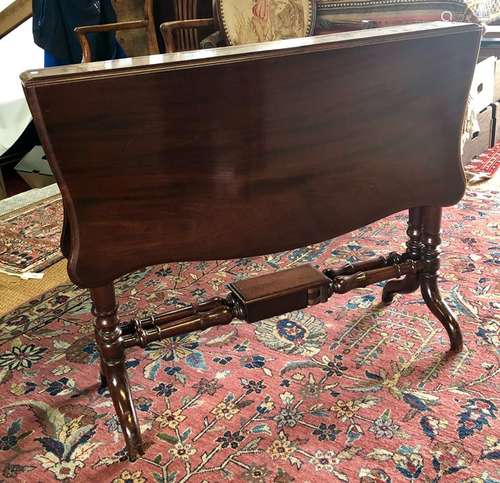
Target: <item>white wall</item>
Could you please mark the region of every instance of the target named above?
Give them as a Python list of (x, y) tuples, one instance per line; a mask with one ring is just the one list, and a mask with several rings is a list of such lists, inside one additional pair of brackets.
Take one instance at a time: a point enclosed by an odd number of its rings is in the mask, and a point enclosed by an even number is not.
[[(0, 155), (8, 149), (17, 139), (29, 122), (31, 118), (24, 96), (19, 78), (20, 73), (29, 69), (43, 67), (43, 51), (34, 44), (32, 34), (32, 23), (30, 19), (0, 40)], [(12, 0), (0, 0), (0, 11), (4, 9)]]

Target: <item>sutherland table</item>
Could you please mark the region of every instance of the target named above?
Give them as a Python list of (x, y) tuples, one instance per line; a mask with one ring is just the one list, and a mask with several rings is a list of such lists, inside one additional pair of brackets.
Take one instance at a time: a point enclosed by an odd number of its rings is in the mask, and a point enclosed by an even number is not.
[[(124, 362), (125, 348), (240, 319), (252, 322), (325, 301), (331, 296), (388, 279), (381, 298), (389, 304), (395, 294), (420, 290), (427, 305), (449, 334), (452, 352), (461, 350), (462, 338), (458, 324), (442, 300), (437, 286), (441, 209), (459, 201), (465, 189), (459, 145), (463, 114), (480, 42), (480, 27), (471, 24), (429, 23), (227, 48), (138, 58), (27, 72), (21, 75), (33, 117), (63, 196), (65, 220), (61, 244), (72, 282), (91, 291), (103, 379), (108, 385), (132, 461), (144, 449)], [(409, 212), (407, 252), (320, 271), (308, 265), (230, 284), (229, 295), (155, 317), (126, 321), (118, 321), (113, 280), (140, 267), (166, 262), (233, 258), (271, 253), (330, 239), (407, 208)]]

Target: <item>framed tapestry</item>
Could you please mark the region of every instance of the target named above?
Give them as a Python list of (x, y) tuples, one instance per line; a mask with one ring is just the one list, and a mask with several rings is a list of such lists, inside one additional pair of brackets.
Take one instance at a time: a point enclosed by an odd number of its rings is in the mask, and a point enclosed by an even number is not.
[(316, 12), (316, 0), (216, 0), (218, 19), (226, 41), (227, 45), (236, 45), (302, 37), (312, 35), (314, 29)]

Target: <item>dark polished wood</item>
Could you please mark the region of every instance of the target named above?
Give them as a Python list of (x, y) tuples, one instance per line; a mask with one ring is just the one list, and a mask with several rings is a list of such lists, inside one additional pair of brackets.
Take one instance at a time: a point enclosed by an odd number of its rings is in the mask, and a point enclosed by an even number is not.
[(357, 288), (361, 288), (393, 278), (398, 278), (407, 275), (417, 275), (422, 269), (422, 261), (407, 260), (400, 264), (399, 263), (386, 267), (362, 272), (334, 279), (334, 292), (342, 294)]
[(129, 457), (132, 461), (136, 459), (138, 455), (144, 453), (140, 429), (127, 375), (125, 368), (125, 362), (124, 347), (121, 340), (121, 332), (117, 315), (117, 305), (115, 299), (114, 289), (112, 284), (98, 288), (92, 289), (91, 294), (93, 302), (93, 312), (96, 318), (95, 323), (95, 332), (96, 340), (101, 359), (101, 378), (107, 383), (118, 418), (123, 431)]
[[(235, 317), (250, 321), (326, 301), (329, 296), (389, 279), (404, 277), (403, 281), (389, 283), (384, 293), (385, 300), (420, 283), (425, 302), (447, 330), (454, 352), (462, 347), (460, 329), (438, 292), (440, 209), (461, 199), (465, 186), (459, 149), (462, 121), (481, 35), (480, 27), (468, 24), (434, 23), (339, 34), (261, 44), (78, 65), (24, 73), (22, 77), (27, 98), (46, 153), (62, 192), (66, 223), (62, 243), (72, 281), (91, 290), (96, 318), (96, 336), (104, 373), (132, 460), (144, 449), (124, 364), (125, 348), (229, 322)], [(401, 210), (410, 210), (407, 251), (402, 255), (394, 254), (322, 272), (307, 266), (230, 285), (231, 293), (224, 299), (215, 299), (151, 319), (128, 322), (118, 321), (113, 280), (139, 267), (172, 261), (223, 259), (266, 254), (322, 241), (350, 231)]]
[[(335, 293), (343, 293), (381, 281), (409, 274), (419, 274), (430, 266), (422, 260), (413, 260), (403, 261), (403, 256), (392, 254), (382, 260), (386, 266), (364, 270), (360, 268), (355, 272), (351, 272), (352, 267), (364, 267), (373, 266), (374, 261), (351, 265), (346, 269), (327, 269), (322, 272), (308, 264), (239, 281), (228, 285), (230, 292), (225, 298), (218, 297), (210, 299), (200, 304), (195, 304), (176, 310), (119, 324), (120, 339), (124, 348), (137, 346), (145, 347), (152, 342), (175, 336), (183, 335), (196, 330), (202, 330), (218, 325), (228, 324), (235, 318), (251, 323), (325, 302)], [(107, 370), (106, 363), (101, 362), (101, 381), (106, 381)], [(434, 270), (433, 264), (430, 268)]]
[[(423, 247), (421, 239), (422, 235), (422, 210), (419, 208), (410, 208), (409, 213), (408, 229), (407, 231), (408, 239), (407, 244), (406, 257), (411, 260), (418, 260), (421, 258), (422, 248)], [(414, 292), (419, 288), (420, 284), (419, 278), (417, 274), (407, 274), (403, 280), (394, 280), (387, 283), (384, 287), (382, 295), (382, 302), (387, 305), (391, 303), (397, 293), (402, 294), (408, 294)]]
[(442, 207), (430, 207), (428, 206), (422, 209), (423, 219), (423, 232), (422, 237), (423, 247), (422, 258), (429, 267), (420, 274), (421, 293), (427, 305), (438, 320), (442, 323), (448, 334), (451, 344), (451, 352), (460, 352), (463, 347), (463, 340), (459, 325), (449, 308), (442, 298), (437, 284), (439, 265), (440, 250), (439, 247), (441, 242), (440, 233), (442, 211)]
[(70, 227), (69, 275), (81, 287), (104, 286), (119, 276), (140, 267), (169, 261), (232, 258), (270, 253), (332, 238), (404, 209), (429, 204), (445, 207), (461, 199), (465, 186), (462, 168), (457, 164), (462, 119), (480, 34), (476, 26), (440, 23), (363, 31), (211, 50), (58, 68), (22, 75), (29, 101), (64, 198)]
[(320, 271), (308, 265), (301, 266), (233, 283), (228, 286), (241, 305), (241, 317), (248, 322), (254, 322), (285, 313), (305, 308), (311, 305), (326, 301), (331, 293), (330, 288), (330, 279)]

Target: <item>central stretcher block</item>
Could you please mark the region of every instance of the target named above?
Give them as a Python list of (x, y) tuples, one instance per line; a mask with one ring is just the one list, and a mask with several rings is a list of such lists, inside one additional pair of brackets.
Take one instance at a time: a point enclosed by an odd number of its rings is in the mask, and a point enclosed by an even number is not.
[(300, 309), (326, 301), (331, 293), (330, 288), (331, 280), (320, 271), (308, 264), (244, 280), (228, 285), (228, 287), (245, 309), (245, 321), (254, 322)]

